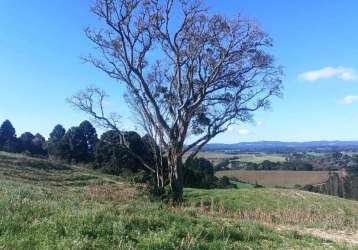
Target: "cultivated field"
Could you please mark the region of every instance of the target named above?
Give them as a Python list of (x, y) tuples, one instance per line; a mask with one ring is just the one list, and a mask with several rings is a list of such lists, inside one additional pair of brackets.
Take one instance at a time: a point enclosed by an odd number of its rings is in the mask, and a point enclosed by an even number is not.
[(329, 171), (290, 171), (286, 170), (268, 171), (261, 171), (239, 170), (230, 170), (226, 171), (220, 171), (215, 174), (220, 177), (223, 176), (234, 177), (241, 181), (247, 182), (252, 184), (257, 183), (264, 186), (271, 187), (279, 186), (280, 187), (293, 187), (296, 185), (304, 186), (310, 184), (317, 184), (325, 182), (329, 176)]
[(246, 153), (240, 154), (230, 154), (222, 152), (200, 152), (197, 156), (205, 158), (212, 162), (214, 165), (219, 163), (220, 162), (225, 159), (236, 158), (241, 162), (245, 162), (260, 163), (266, 160), (268, 160), (274, 162), (282, 162), (286, 161), (286, 159), (284, 155), (276, 154), (254, 153), (250, 154)]

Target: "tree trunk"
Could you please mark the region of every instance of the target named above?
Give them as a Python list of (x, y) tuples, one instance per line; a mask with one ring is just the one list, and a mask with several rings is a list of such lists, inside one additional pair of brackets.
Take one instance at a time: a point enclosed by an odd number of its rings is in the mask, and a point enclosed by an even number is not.
[(156, 185), (157, 193), (161, 195), (164, 191), (164, 184), (163, 167), (162, 162), (158, 162), (157, 160), (156, 165)]
[(175, 148), (169, 150), (168, 158), (169, 172), (169, 177), (172, 194), (174, 202), (181, 202), (183, 197), (183, 169), (182, 156), (179, 155), (181, 151)]

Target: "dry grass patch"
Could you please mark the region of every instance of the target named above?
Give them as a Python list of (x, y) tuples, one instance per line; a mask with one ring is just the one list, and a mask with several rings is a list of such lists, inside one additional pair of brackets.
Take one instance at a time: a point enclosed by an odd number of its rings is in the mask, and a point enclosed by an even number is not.
[(90, 196), (100, 199), (104, 199), (112, 201), (130, 201), (134, 199), (136, 195), (136, 189), (132, 187), (123, 187), (125, 186), (120, 187), (120, 188), (96, 185), (91, 185), (87, 187), (87, 192), (88, 192)]
[(184, 204), (181, 206), (173, 207), (172, 210), (187, 211), (185, 210), (197, 211), (201, 214), (212, 215), (239, 220), (245, 220), (268, 224), (287, 224), (292, 225), (301, 224), (306, 225), (309, 227), (314, 227), (317, 225), (325, 229), (330, 229), (335, 228), (344, 229), (348, 232), (355, 232), (358, 228), (358, 220), (355, 218), (348, 218), (344, 216), (338, 216), (335, 214), (327, 214), (308, 208), (304, 210), (291, 208), (284, 208), (279, 210), (271, 211), (264, 210), (260, 208), (246, 209), (239, 210), (237, 211), (225, 208), (224, 201), (215, 202), (214, 199), (206, 200), (201, 200), (199, 205), (192, 202)]

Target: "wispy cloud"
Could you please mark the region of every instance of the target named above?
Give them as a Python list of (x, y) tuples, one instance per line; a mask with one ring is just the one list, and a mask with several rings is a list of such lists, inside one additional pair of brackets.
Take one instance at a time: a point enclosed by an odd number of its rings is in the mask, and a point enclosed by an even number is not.
[(251, 132), (247, 129), (238, 129), (238, 131), (237, 132), (241, 135), (247, 135)]
[(354, 80), (358, 80), (358, 73), (353, 69), (340, 66), (338, 67), (324, 67), (324, 68), (313, 71), (304, 72), (299, 75), (299, 79), (306, 80), (311, 82), (316, 81), (322, 79), (337, 78), (341, 80), (347, 81)]
[(228, 127), (228, 132), (235, 134), (243, 135), (247, 135), (251, 133), (250, 132), (248, 129), (244, 128), (238, 128), (237, 126), (233, 125), (232, 125)]
[(342, 99), (338, 100), (339, 103), (348, 105), (358, 101), (358, 96), (356, 95), (348, 95), (350, 96), (346, 96)]
[(261, 121), (257, 121), (256, 123), (256, 127), (258, 127), (262, 126), (263, 122)]

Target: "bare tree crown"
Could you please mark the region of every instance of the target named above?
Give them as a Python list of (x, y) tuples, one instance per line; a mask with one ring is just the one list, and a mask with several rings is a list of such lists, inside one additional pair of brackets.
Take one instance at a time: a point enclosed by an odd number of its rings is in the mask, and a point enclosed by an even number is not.
[[(96, 45), (99, 54), (87, 56), (86, 60), (112, 77), (127, 86), (130, 95), (146, 123), (158, 134), (162, 145), (167, 146), (174, 144), (179, 148), (183, 148), (181, 155), (191, 150), (198, 150), (216, 135), (225, 131), (230, 124), (248, 121), (256, 110), (269, 107), (271, 97), (281, 95), (281, 69), (275, 65), (273, 58), (267, 51), (272, 45), (272, 40), (256, 23), (239, 15), (234, 19), (229, 19), (221, 15), (211, 15), (201, 1), (189, 0), (97, 0), (91, 10), (103, 21), (104, 27), (96, 29), (86, 29), (86, 35)], [(195, 133), (197, 140), (184, 147), (186, 137)]]

